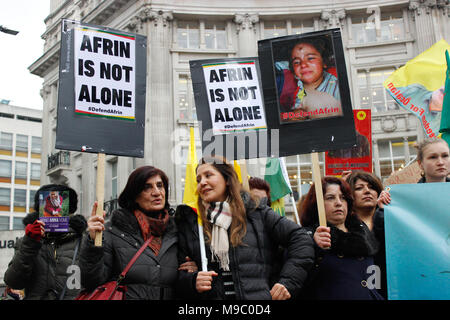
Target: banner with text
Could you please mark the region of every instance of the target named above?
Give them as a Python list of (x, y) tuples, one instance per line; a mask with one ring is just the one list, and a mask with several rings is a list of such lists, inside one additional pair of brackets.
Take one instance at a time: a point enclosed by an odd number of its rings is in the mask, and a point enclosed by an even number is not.
[(220, 63), (204, 64), (203, 68), (213, 129), (213, 134), (223, 134), (251, 130), (267, 129), (265, 117), (264, 108), (261, 96), (261, 90), (256, 69), (255, 61), (230, 61)]
[(419, 118), (426, 135), (430, 138), (435, 137), (439, 135), (439, 131), (444, 94), (445, 75), (447, 66), (445, 56), (445, 51), (450, 49), (450, 45), (444, 40), (440, 40), (428, 49), (411, 60), (394, 72), (385, 80), (384, 85), (387, 91), (401, 107), (411, 112)]

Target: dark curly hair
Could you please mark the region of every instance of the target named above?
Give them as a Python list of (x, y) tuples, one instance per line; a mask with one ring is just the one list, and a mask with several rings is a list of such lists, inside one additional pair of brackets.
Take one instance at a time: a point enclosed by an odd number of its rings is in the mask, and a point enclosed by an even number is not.
[(289, 49), (289, 68), (294, 75), (294, 70), (293, 70), (291, 54), (294, 47), (300, 44), (305, 43), (310, 45), (314, 47), (320, 54), (323, 60), (324, 64), (328, 67), (334, 64), (334, 56), (330, 40), (325, 36), (321, 37), (313, 38), (306, 37), (302, 38), (295, 42)]
[[(310, 227), (314, 226), (319, 225), (317, 200), (315, 189), (315, 185), (313, 183), (301, 204), (300, 208), (299, 217), (302, 226), (306, 227)], [(339, 185), (342, 193), (347, 203), (348, 210), (347, 214), (346, 221), (348, 220), (352, 211), (353, 200), (352, 193), (350, 187), (348, 183), (342, 179), (332, 176), (326, 176), (321, 179), (322, 183), (322, 190), (323, 194), (325, 194), (327, 187), (332, 184)]]

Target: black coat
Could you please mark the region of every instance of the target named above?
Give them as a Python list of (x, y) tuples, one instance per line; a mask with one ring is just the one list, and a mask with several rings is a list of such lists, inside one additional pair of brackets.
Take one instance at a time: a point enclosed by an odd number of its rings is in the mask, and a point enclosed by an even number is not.
[[(52, 300), (59, 299), (69, 277), (78, 275), (75, 270), (68, 269), (72, 262), (76, 245), (79, 243), (87, 225), (85, 218), (81, 215), (72, 215), (69, 220), (69, 232), (65, 233), (47, 233), (39, 242), (31, 238), (26, 235), (17, 241), (15, 248), (15, 254), (5, 273), (4, 281), (10, 287), (14, 289), (25, 289), (25, 299), (30, 300)], [(79, 289), (66, 289), (64, 299), (69, 300), (74, 299), (79, 292)], [(24, 219), (24, 225), (32, 223), (40, 216), (36, 212), (27, 215)], [(74, 265), (79, 265), (79, 254), (78, 252)]]
[[(314, 300), (382, 300), (383, 298), (374, 286), (375, 281), (370, 278), (375, 273), (370, 267), (375, 265), (374, 258), (379, 249), (379, 243), (376, 238), (374, 233), (369, 230), (366, 225), (359, 220), (356, 216), (352, 215), (346, 221), (347, 232), (342, 231), (332, 225), (328, 225), (331, 230), (331, 248), (326, 250), (321, 249), (315, 243), (316, 255), (316, 259), (314, 267), (309, 275), (304, 289), (301, 294), (301, 299)], [(313, 238), (317, 226), (307, 226), (308, 232)]]
[[(247, 234), (242, 238), (243, 244), (229, 249), (230, 267), (235, 287), (236, 299), (241, 300), (264, 300), (271, 299), (270, 291), (273, 284), (277, 282), (284, 285), (293, 296), (301, 289), (314, 260), (314, 252), (312, 240), (303, 229), (292, 221), (273, 212), (271, 208), (264, 205), (255, 208), (254, 202), (250, 200), (247, 193), (242, 194), (247, 213)], [(186, 256), (191, 257), (201, 269), (201, 261), (197, 220), (197, 215), (190, 207), (183, 205), (177, 207), (176, 218), (179, 234), (179, 263), (183, 262)], [(220, 275), (214, 278), (211, 291), (199, 294), (195, 289), (196, 273), (190, 273), (180, 270), (178, 285), (180, 296), (186, 299), (225, 299), (224, 287), (220, 269), (217, 262), (211, 262), (211, 253), (209, 245), (205, 245), (206, 255), (208, 259), (208, 270), (214, 270)], [(279, 245), (285, 247), (287, 252), (287, 258), (283, 265), (279, 274), (271, 281), (274, 275), (274, 269)]]
[[(84, 240), (81, 253), (81, 282), (83, 287), (90, 291), (102, 284), (116, 279), (144, 242), (138, 222), (134, 214), (124, 208), (113, 211), (110, 221), (106, 222), (101, 247), (96, 247), (88, 235)], [(154, 253), (148, 246), (143, 252), (131, 268), (125, 278), (120, 284), (127, 285), (126, 300), (165, 300), (174, 298), (174, 287), (178, 272), (177, 249), (177, 232), (174, 220), (170, 216), (168, 225), (162, 239), (162, 245), (159, 253), (156, 257)]]

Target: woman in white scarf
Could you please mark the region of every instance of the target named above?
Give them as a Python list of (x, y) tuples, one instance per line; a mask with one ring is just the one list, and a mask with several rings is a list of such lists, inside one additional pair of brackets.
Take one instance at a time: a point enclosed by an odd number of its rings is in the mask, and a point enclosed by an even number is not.
[[(242, 279), (242, 275), (236, 277), (242, 268), (230, 259), (231, 247), (238, 248), (249, 246), (243, 241), (249, 227), (248, 213), (241, 194), (242, 188), (233, 167), (227, 163), (225, 159), (217, 158), (211, 159), (202, 159), (196, 170), (197, 182), (197, 191), (199, 195), (199, 212), (203, 222), (204, 231), (206, 242), (210, 249), (212, 255), (208, 257), (209, 261), (218, 263), (222, 277), (229, 277), (222, 281), (230, 287), (225, 289), (225, 295), (231, 295), (240, 300), (239, 292), (234, 292), (240, 285), (237, 279)], [(195, 284), (197, 292), (202, 293), (212, 290), (213, 278), (220, 275), (215, 271), (203, 271), (198, 273)], [(270, 290), (270, 295), (273, 300), (285, 300), (290, 298), (291, 294), (283, 283), (275, 283)], [(260, 274), (260, 281), (264, 281), (264, 275)], [(287, 221), (288, 225), (294, 222)], [(260, 252), (264, 249), (260, 247)]]

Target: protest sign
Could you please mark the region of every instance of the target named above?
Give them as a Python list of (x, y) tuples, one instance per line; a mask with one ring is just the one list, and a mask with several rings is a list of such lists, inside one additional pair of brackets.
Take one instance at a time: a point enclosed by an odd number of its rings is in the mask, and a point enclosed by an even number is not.
[(394, 184), (409, 184), (416, 183), (420, 180), (421, 176), (421, 170), (417, 160), (415, 160), (404, 168), (403, 169), (392, 172), (390, 176), (383, 183), (385, 187)]
[(56, 148), (59, 149), (140, 157), (144, 157), (145, 101), (146, 79), (146, 37), (100, 26), (91, 25), (70, 20), (63, 20), (61, 34), (60, 68), (56, 138)]
[[(267, 156), (267, 150), (262, 156), (259, 150), (260, 142), (266, 144), (267, 140), (266, 134), (260, 135), (261, 130), (266, 132), (267, 128), (259, 73), (258, 58), (238, 58), (195, 60), (190, 60), (190, 66), (197, 111), (197, 117), (201, 122), (202, 151), (204, 155), (221, 155), (230, 160), (248, 159)], [(208, 144), (212, 149), (207, 149)]]
[(69, 228), (69, 191), (61, 191), (51, 190), (49, 191), (39, 191), (39, 219), (45, 223), (45, 232), (68, 232)]
[(441, 119), (441, 115), (444, 96), (444, 87), (447, 67), (445, 56), (445, 51), (450, 49), (450, 45), (444, 40), (440, 40), (428, 49), (411, 60), (390, 75), (385, 81), (383, 85), (387, 91), (401, 107), (411, 112), (420, 119), (421, 124), (428, 138), (430, 138), (438, 136)]
[(329, 151), (325, 153), (325, 175), (342, 175), (342, 171), (351, 170), (361, 170), (369, 172), (372, 172), (372, 146), (371, 113), (371, 109), (358, 109), (354, 111), (353, 109), (356, 134), (356, 145), (350, 148), (338, 150)]
[[(344, 55), (340, 29), (331, 29), (322, 31), (262, 40), (258, 42), (258, 49), (263, 88), (263, 92), (268, 128), (272, 130), (279, 130), (279, 156), (284, 156), (349, 148), (355, 144), (355, 129)], [(308, 56), (316, 61), (310, 63), (308, 68), (303, 67)]]
[(450, 197), (450, 183), (424, 183), (422, 184), (398, 184), (390, 186), (391, 203), (384, 207), (386, 251), (386, 258), (388, 293), (389, 300), (450, 300), (450, 285), (449, 268), (450, 254), (449, 245), (450, 223)]

